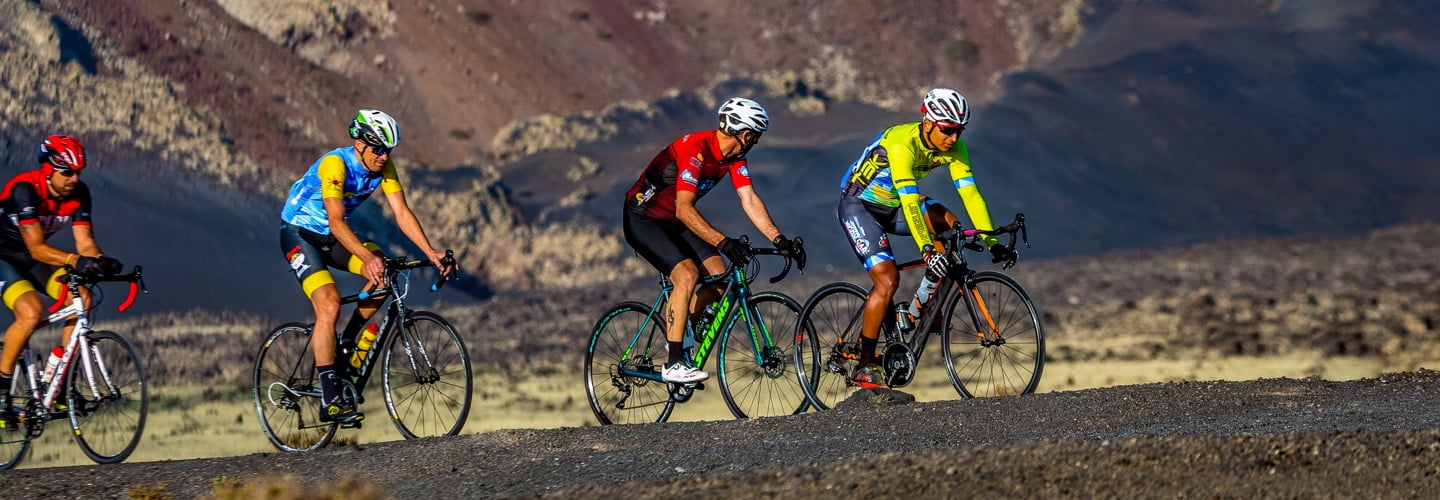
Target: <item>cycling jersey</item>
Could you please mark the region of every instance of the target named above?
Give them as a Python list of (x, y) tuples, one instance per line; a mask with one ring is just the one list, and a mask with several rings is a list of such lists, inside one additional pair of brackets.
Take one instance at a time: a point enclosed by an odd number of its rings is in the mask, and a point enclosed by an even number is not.
[[(900, 207), (909, 228), (925, 228), (921, 199), (916, 182), (942, 166), (948, 168), (953, 183), (975, 228), (985, 230), (993, 229), (987, 206), (976, 185), (969, 163), (968, 150), (963, 141), (957, 139), (955, 146), (949, 151), (940, 151), (926, 148), (921, 141), (921, 121), (893, 126), (880, 133), (848, 169), (840, 184), (844, 196), (857, 198), (866, 203), (886, 207)], [(920, 250), (932, 243), (929, 231), (912, 230), (911, 234)], [(987, 243), (993, 243), (993, 237), (987, 239)]]
[(678, 221), (676, 214), (676, 191), (694, 192), (697, 199), (704, 196), (724, 178), (727, 172), (731, 174), (732, 183), (736, 189), (752, 185), (745, 158), (724, 160), (719, 147), (717, 130), (688, 134), (673, 142), (655, 156), (647, 166), (640, 177), (627, 193), (625, 207), (634, 213), (665, 221)]
[(62, 199), (52, 197), (43, 171), (39, 169), (20, 173), (9, 181), (0, 192), (0, 213), (5, 216), (6, 222), (0, 222), (0, 251), (7, 253), (19, 253), (28, 256), (29, 252), (19, 231), (21, 226), (39, 223), (46, 239), (68, 225), (91, 225), (91, 195), (85, 183), (77, 182), (71, 195)]
[(353, 146), (346, 146), (334, 150), (320, 157), (292, 187), (281, 215), (283, 222), (320, 234), (330, 234), (329, 220), (323, 202), (324, 198), (337, 198), (343, 201), (346, 218), (378, 188), (387, 194), (402, 190), (394, 162), (387, 160), (381, 172), (373, 173), (365, 169)]

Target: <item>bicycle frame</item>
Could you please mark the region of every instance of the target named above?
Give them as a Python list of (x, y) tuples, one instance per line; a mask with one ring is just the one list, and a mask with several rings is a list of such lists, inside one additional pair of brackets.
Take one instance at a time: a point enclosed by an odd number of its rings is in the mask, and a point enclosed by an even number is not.
[[(1004, 343), (995, 322), (978, 291), (974, 287), (970, 277), (976, 272), (970, 268), (964, 254), (965, 244), (960, 242), (980, 235), (1002, 233), (1004, 230), (986, 231), (974, 229), (960, 230), (947, 244), (947, 252), (955, 263), (947, 274), (937, 281), (936, 293), (928, 302), (935, 305), (950, 303), (953, 294), (963, 292), (961, 299), (966, 306), (972, 321), (978, 331), (974, 332), (985, 346)], [(900, 338), (891, 340), (898, 340), (909, 347), (918, 361), (930, 337), (941, 332), (936, 328), (931, 328), (939, 319), (949, 315), (953, 310), (945, 310), (941, 307), (927, 307), (917, 322), (909, 340), (904, 340), (904, 334), (895, 329), (890, 330)], [(925, 267), (926, 263), (922, 258), (899, 265), (900, 271)], [(1012, 240), (1010, 246), (1014, 246), (1015, 232), (1008, 232)], [(1017, 220), (1023, 223), (1023, 216), (1019, 216)]]
[[(743, 267), (732, 266), (727, 272), (702, 278), (699, 285), (726, 283), (726, 289), (716, 301), (717, 313), (697, 336), (693, 362), (696, 367), (704, 366), (721, 333), (729, 331), (741, 316), (735, 313), (735, 305), (744, 313), (751, 342), (756, 346), (757, 354), (763, 350), (759, 348), (761, 339), (773, 345), (773, 340), (759, 313), (750, 301), (750, 289)], [(666, 305), (674, 287), (668, 278), (661, 276), (661, 290), (651, 307), (653, 311), (659, 311)], [(620, 367), (621, 375), (638, 377), (663, 382), (660, 373), (651, 371), (638, 371), (628, 367)], [(627, 360), (651, 321), (648, 317), (643, 323), (623, 354)], [(652, 345), (648, 338), (645, 345)]]

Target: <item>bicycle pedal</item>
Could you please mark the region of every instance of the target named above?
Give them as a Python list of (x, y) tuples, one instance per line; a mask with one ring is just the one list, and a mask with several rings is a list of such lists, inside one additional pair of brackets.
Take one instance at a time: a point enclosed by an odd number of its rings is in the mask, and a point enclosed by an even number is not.
[(346, 429), (361, 429), (363, 425), (363, 422), (359, 421), (352, 422), (342, 423), (339, 428)]

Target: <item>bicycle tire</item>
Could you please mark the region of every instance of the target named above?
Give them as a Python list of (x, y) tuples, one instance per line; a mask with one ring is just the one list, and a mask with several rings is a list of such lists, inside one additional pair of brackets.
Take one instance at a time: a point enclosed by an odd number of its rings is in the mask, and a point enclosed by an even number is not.
[(622, 302), (611, 307), (596, 323), (587, 349), (585, 372), (586, 391), (591, 408), (602, 425), (667, 421), (676, 403), (670, 396), (667, 384), (641, 377), (622, 375), (619, 370), (621, 366), (636, 370), (659, 373), (665, 361), (667, 347), (664, 324), (648, 305), (637, 302)]
[(88, 352), (76, 352), (66, 372), (66, 399), (75, 441), (89, 458), (100, 464), (116, 463), (125, 460), (139, 443), (146, 423), (148, 407), (148, 386), (143, 363), (135, 347), (121, 334), (111, 331), (92, 331), (87, 334), (89, 341)]
[[(22, 461), (31, 446), (31, 438), (28, 426), (20, 423), (15, 430), (0, 430), (0, 457), (4, 458), (6, 462), (0, 463), (0, 470), (12, 469)], [(26, 364), (22, 361), (16, 363), (11, 389), (12, 399), (12, 408), (18, 415), (28, 407), (31, 400), (31, 385)]]
[(719, 376), (720, 388), (728, 407), (738, 420), (753, 417), (788, 415), (802, 413), (810, 407), (799, 378), (791, 374), (794, 342), (785, 342), (798, 328), (801, 306), (795, 299), (778, 292), (765, 292), (750, 296), (750, 302), (759, 316), (760, 331), (769, 333), (754, 340), (764, 345), (757, 350), (757, 343), (750, 342), (751, 338), (747, 329), (735, 330), (750, 320), (744, 311), (737, 312), (740, 316), (729, 331), (720, 340)]
[(385, 402), (397, 430), (407, 439), (457, 435), (465, 424), (471, 408), (473, 383), (471, 362), (462, 339), (451, 324), (434, 312), (420, 311), (409, 314), (401, 328), (387, 340), (382, 378)]
[[(1028, 292), (1013, 277), (997, 271), (987, 270), (974, 273), (970, 280), (984, 302), (983, 310), (971, 312), (961, 305), (965, 288), (954, 294), (947, 307), (942, 339), (945, 346), (944, 361), (954, 387), (963, 398), (1013, 396), (1033, 393), (1041, 378), (1044, 361), (1044, 336), (1039, 314)], [(1003, 343), (983, 342), (977, 332), (989, 332), (992, 321)]]
[[(795, 340), (799, 345), (795, 350), (795, 361), (797, 374), (810, 404), (819, 410), (828, 410), (851, 395), (858, 388), (850, 383), (849, 378), (857, 367), (863, 308), (870, 292), (853, 283), (845, 282), (834, 282), (825, 285), (812, 294), (802, 309), (799, 323), (809, 330), (796, 332)], [(893, 328), (890, 321), (883, 322), (877, 352), (882, 352), (886, 344), (886, 331)]]
[(338, 428), (338, 423), (325, 423), (320, 421), (320, 388), (310, 347), (311, 326), (299, 323), (286, 323), (269, 333), (257, 354), (252, 379), (252, 393), (261, 428), (274, 447), (285, 452), (303, 452), (322, 448), (330, 442)]

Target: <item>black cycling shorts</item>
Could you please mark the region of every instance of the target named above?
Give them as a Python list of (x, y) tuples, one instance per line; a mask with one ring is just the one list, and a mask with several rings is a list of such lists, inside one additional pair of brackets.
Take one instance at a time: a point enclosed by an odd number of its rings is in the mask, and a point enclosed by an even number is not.
[[(900, 207), (890, 207), (872, 204), (852, 196), (842, 196), (837, 211), (838, 217), (852, 245), (852, 250), (862, 263), (867, 271), (879, 263), (896, 260), (886, 233), (907, 236), (912, 235)], [(921, 204), (922, 214), (930, 207), (939, 203), (925, 197)]]
[[(0, 294), (6, 307), (13, 309), (15, 301), (28, 292), (39, 290), (51, 298), (58, 298), (63, 286), (57, 279), (66, 272), (63, 268), (38, 262), (28, 254), (8, 251), (0, 251)], [(42, 282), (37, 276), (46, 276)]]
[[(334, 283), (334, 279), (327, 267), (342, 269), (354, 274), (360, 274), (364, 262), (359, 258), (354, 256), (332, 235), (321, 234), (282, 222), (280, 233), (280, 244), (281, 250), (292, 272), (300, 283), (307, 298), (321, 286)], [(363, 241), (364, 246), (373, 252), (380, 253), (380, 247), (372, 241)]]
[(666, 276), (680, 263), (686, 260), (695, 260), (698, 267), (706, 259), (719, 256), (717, 249), (706, 242), (680, 222), (660, 220), (634, 213), (628, 207), (624, 209), (623, 222), (623, 230), (626, 241), (637, 253), (659, 271)]

